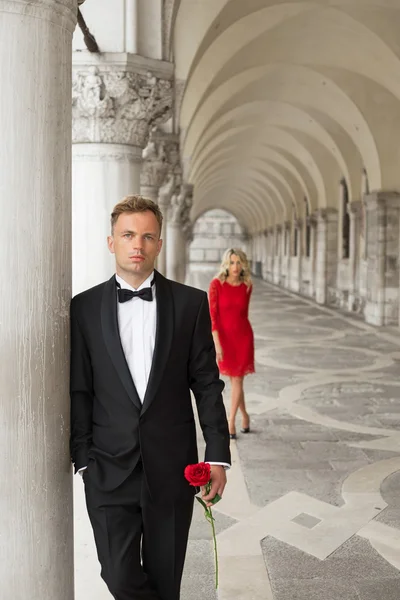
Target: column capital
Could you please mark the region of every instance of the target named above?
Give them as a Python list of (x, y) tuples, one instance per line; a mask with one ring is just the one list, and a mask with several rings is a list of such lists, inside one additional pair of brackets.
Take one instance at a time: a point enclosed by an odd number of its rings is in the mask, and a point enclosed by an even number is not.
[(39, 19), (45, 21), (49, 21), (53, 24), (59, 26), (73, 34), (76, 27), (77, 17), (76, 5), (74, 0), (58, 0), (58, 2), (54, 2), (50, 0), (31, 0), (28, 2), (24, 2), (12, 0), (0, 0), (0, 13), (11, 13)]
[(324, 222), (337, 220), (338, 216), (338, 213), (336, 209), (332, 208), (321, 208), (316, 211), (316, 217), (319, 222), (324, 221)]
[(193, 202), (193, 186), (189, 184), (182, 184), (179, 193), (174, 193), (171, 200), (171, 209), (170, 222), (176, 225), (180, 225), (187, 230), (189, 226), (191, 227), (190, 213)]
[(142, 165), (140, 179), (141, 187), (150, 187), (157, 188), (157, 191), (164, 182), (169, 170), (169, 165), (167, 161), (167, 157), (165, 145), (162, 139), (157, 134), (157, 129), (151, 131), (148, 144), (142, 153)]
[(172, 68), (170, 73), (163, 62), (137, 57), (135, 61), (131, 55), (115, 55), (105, 54), (103, 59), (91, 58), (91, 62), (83, 63), (74, 54), (72, 103), (73, 123), (73, 143), (115, 143), (132, 145), (145, 149), (151, 128), (167, 121), (172, 116)]
[(315, 213), (311, 215), (307, 217), (306, 217), (305, 221), (307, 226), (314, 227), (316, 226), (318, 221), (318, 217)]
[(176, 186), (175, 179), (172, 173), (168, 173), (164, 182), (159, 189), (159, 203), (161, 210), (165, 211), (165, 217), (167, 209), (170, 205), (172, 196), (174, 192)]
[(350, 217), (357, 215), (362, 209), (364, 203), (360, 200), (357, 201), (354, 201), (349, 204), (347, 208), (347, 211)]
[(293, 222), (294, 223), (294, 227), (299, 230), (302, 229), (303, 225), (303, 220), (299, 218), (295, 218)]

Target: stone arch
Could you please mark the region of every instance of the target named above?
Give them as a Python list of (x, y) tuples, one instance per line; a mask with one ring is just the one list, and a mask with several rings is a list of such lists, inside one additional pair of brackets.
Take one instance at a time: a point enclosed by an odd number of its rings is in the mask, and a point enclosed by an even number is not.
[[(400, 131), (400, 83), (397, 76), (400, 64), (396, 22), (392, 12), (400, 8), (394, 0), (370, 0), (367, 9), (356, 0), (331, 2), (327, 7), (325, 0), (284, 2), (273, 0), (219, 0), (207, 16), (205, 6), (190, 6), (197, 42), (178, 66), (179, 78), (187, 80), (180, 118), (182, 149), (189, 179), (199, 187), (199, 200), (204, 200), (203, 185), (212, 194), (212, 181), (218, 182), (219, 197), (233, 195), (229, 165), (235, 173), (241, 167), (242, 189), (253, 190), (251, 163), (257, 160), (266, 163), (259, 171), (266, 185), (278, 170), (284, 178), (287, 174), (287, 161), (293, 176), (287, 180), (292, 191), (285, 196), (280, 191), (278, 202), (286, 211), (277, 210), (283, 216), (289, 213), (293, 194), (297, 199), (307, 194), (314, 209), (336, 207), (338, 181), (345, 176), (351, 198), (360, 198), (362, 194), (360, 172), (363, 167), (367, 167), (371, 189), (398, 189), (400, 178), (397, 167), (400, 160), (400, 151), (396, 144)], [(183, 16), (189, 17), (189, 2), (182, 0), (177, 22), (177, 29), (183, 26)], [(303, 154), (303, 173), (294, 173), (294, 161)], [(249, 159), (240, 165), (240, 147)], [(282, 170), (281, 158), (275, 152), (284, 157), (286, 170)], [(303, 186), (303, 195), (299, 195), (298, 185)], [(308, 170), (309, 181), (305, 181), (304, 172)], [(271, 152), (277, 160), (271, 165)], [(219, 169), (221, 177), (213, 178)]]

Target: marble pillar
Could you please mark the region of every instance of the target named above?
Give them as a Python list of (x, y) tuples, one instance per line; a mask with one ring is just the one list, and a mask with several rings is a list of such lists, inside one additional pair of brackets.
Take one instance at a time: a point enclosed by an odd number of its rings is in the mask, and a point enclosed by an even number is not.
[(317, 221), (316, 230), (316, 253), (317, 251), (315, 270), (315, 298), (318, 304), (328, 304), (330, 297), (334, 298), (334, 292), (329, 290), (334, 290), (336, 283), (336, 279), (338, 256), (337, 244), (338, 242), (338, 214), (336, 210), (332, 209), (320, 209), (316, 214)]
[(283, 284), (285, 288), (290, 289), (291, 264), (291, 221), (285, 221), (284, 226), (283, 234), (284, 240), (284, 270), (285, 276)]
[(293, 263), (294, 269), (292, 274), (293, 276), (293, 284), (291, 289), (297, 293), (301, 293), (302, 289), (302, 271), (303, 249), (303, 221), (300, 219), (295, 219), (294, 226), (297, 231), (297, 254), (294, 258)]
[(151, 132), (149, 142), (142, 155), (143, 160), (140, 177), (141, 189), (141, 194), (159, 204), (161, 210), (163, 214), (163, 230), (162, 234), (163, 246), (157, 261), (157, 268), (162, 274), (166, 275), (166, 256), (168, 240), (167, 238), (168, 228), (168, 214), (172, 196), (175, 189), (179, 189), (182, 181), (182, 174), (180, 164), (178, 135), (170, 133), (166, 133), (155, 127)]
[(316, 293), (316, 272), (317, 250), (317, 220), (314, 214), (308, 218), (310, 226), (310, 275), (309, 294), (311, 298), (315, 299)]
[(106, 53), (97, 55), (75, 52), (73, 58), (73, 271), (73, 294), (77, 293), (109, 278), (114, 270), (114, 258), (107, 253), (106, 238), (110, 230), (110, 214), (114, 205), (126, 195), (140, 193), (142, 153), (148, 142), (151, 129), (169, 118), (172, 113), (171, 64), (123, 53)]
[(348, 298), (348, 310), (353, 312), (356, 308), (356, 298), (358, 291), (357, 277), (358, 273), (358, 263), (360, 252), (359, 245), (360, 241), (359, 230), (359, 213), (361, 205), (361, 202), (354, 202), (348, 207), (350, 220), (350, 254), (348, 267), (349, 271), (348, 278), (349, 283)]
[(0, 129), (3, 142), (0, 147), (0, 202), (4, 245), (0, 254), (1, 291), (0, 298), (0, 416), (1, 430), (0, 443), (2, 462), (0, 504), (0, 597), (9, 600), (73, 600), (73, 553), (72, 476), (68, 443), (69, 433), (68, 361), (69, 353), (69, 303), (71, 295), (71, 105), (70, 101), (72, 36), (76, 24), (77, 0), (60, 0), (56, 2), (0, 0), (0, 40), (3, 85), (0, 97)]
[(275, 250), (274, 246), (275, 242), (275, 236), (274, 238), (275, 232), (274, 227), (270, 227), (267, 231), (268, 236), (267, 241), (268, 239), (268, 271), (269, 275), (268, 277), (270, 282), (274, 282), (274, 270), (275, 254)]
[(175, 193), (172, 197), (168, 216), (167, 231), (167, 246), (166, 250), (167, 272), (168, 278), (183, 283), (186, 275), (187, 245), (188, 240), (187, 235), (187, 231), (189, 215), (193, 200), (192, 193), (192, 185), (182, 184), (179, 195)]
[(282, 258), (281, 253), (281, 243), (282, 225), (276, 225), (274, 229), (274, 264), (273, 283), (279, 286), (281, 277), (281, 262)]
[(163, 216), (163, 222), (162, 239), (163, 241), (162, 248), (157, 260), (157, 268), (159, 272), (165, 276), (167, 276), (167, 258), (168, 236), (168, 219), (172, 196), (175, 188), (174, 178), (172, 174), (168, 174), (165, 183), (159, 189), (158, 203)]
[(368, 214), (367, 224), (367, 254), (368, 284), (365, 311), (365, 318), (367, 322), (377, 326), (399, 324), (399, 259), (400, 247), (399, 243), (400, 231), (400, 194), (393, 192), (377, 192), (366, 196), (366, 202)]
[(168, 240), (166, 250), (166, 272), (169, 279), (183, 283), (182, 274), (185, 270), (186, 250), (186, 242), (183, 233), (180, 220), (175, 218), (174, 215), (173, 209), (170, 209), (170, 214), (167, 225), (167, 238)]
[(143, 196), (152, 200), (158, 204), (159, 191), (161, 186), (164, 182), (168, 173), (169, 167), (167, 160), (167, 156), (164, 142), (162, 138), (162, 132), (154, 130), (150, 133), (150, 138), (146, 147), (143, 151), (142, 156), (143, 161), (140, 176), (140, 192)]
[(74, 144), (72, 149), (73, 161), (73, 200), (72, 233), (73, 295), (91, 287), (109, 278), (115, 270), (115, 258), (109, 251), (107, 245), (107, 236), (111, 234), (110, 217), (113, 206), (126, 195), (139, 193), (140, 172), (142, 149), (138, 147), (119, 144)]
[(262, 248), (263, 246), (262, 253), (262, 278), (265, 280), (269, 279), (268, 278), (268, 233), (266, 229), (262, 233)]

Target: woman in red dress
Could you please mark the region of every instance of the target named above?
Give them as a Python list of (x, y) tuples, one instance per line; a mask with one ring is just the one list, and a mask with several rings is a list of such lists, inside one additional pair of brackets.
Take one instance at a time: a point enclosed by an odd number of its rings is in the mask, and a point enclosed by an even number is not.
[(230, 249), (225, 252), (218, 276), (212, 280), (209, 290), (209, 298), (213, 335), (220, 373), (230, 377), (231, 383), (231, 408), (229, 420), (229, 430), (231, 439), (236, 439), (236, 428), (235, 423), (237, 410), (240, 410), (242, 415), (242, 433), (248, 433), (250, 429), (249, 416), (246, 409), (243, 386), (244, 376), (255, 372), (254, 365), (254, 340), (253, 331), (248, 318), (249, 304), (252, 291), (252, 285), (249, 266), (245, 253), (236, 249)]

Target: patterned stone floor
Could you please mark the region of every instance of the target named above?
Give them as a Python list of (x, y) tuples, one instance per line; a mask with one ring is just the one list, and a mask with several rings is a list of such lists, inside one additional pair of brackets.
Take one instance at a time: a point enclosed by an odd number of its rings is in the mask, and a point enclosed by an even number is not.
[[(246, 378), (246, 397), (251, 417), (252, 432), (232, 443), (233, 466), (229, 473), (229, 483), (223, 500), (215, 511), (218, 536), (220, 586), (217, 595), (213, 587), (214, 569), (210, 530), (198, 506), (195, 511), (183, 585), (182, 600), (387, 600), (400, 600), (400, 341), (395, 331), (382, 331), (279, 290), (263, 282), (255, 281), (251, 318), (256, 338), (256, 375)], [(76, 485), (77, 600), (109, 600), (109, 596), (100, 580), (82, 500), (81, 488)], [(194, 272), (189, 275), (189, 284), (206, 289), (212, 273)], [(227, 381), (225, 400), (229, 410), (229, 385)]]

